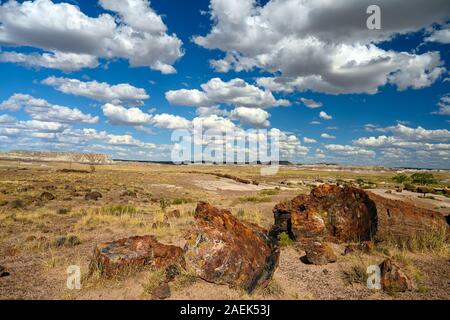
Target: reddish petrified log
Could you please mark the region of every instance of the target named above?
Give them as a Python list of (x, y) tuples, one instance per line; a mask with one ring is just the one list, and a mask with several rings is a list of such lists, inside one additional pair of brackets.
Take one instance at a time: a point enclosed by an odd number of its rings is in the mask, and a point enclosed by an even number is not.
[(195, 216), (196, 222), (194, 230), (188, 239), (185, 249), (186, 265), (196, 271), (198, 276), (207, 281), (220, 284), (227, 284), (232, 287), (238, 287), (250, 292), (259, 286), (267, 283), (271, 278), (278, 263), (279, 251), (275, 240), (268, 235), (267, 231), (253, 224), (245, 223), (240, 221), (232, 215), (230, 211), (218, 209), (206, 203), (198, 203)]
[(292, 238), (304, 243), (316, 240), (321, 241), (323, 240), (341, 242), (355, 241), (382, 240), (392, 237), (400, 239), (410, 238), (413, 234), (435, 232), (440, 230), (449, 231), (449, 227), (443, 215), (437, 212), (417, 207), (409, 203), (385, 198), (363, 190), (352, 187), (341, 187), (334, 185), (322, 185), (312, 190), (310, 195), (300, 195), (292, 200), (276, 205), (274, 209), (275, 224), (272, 230), (272, 235), (276, 235), (282, 232), (287, 232)]
[(154, 236), (145, 235), (147, 236), (137, 236), (99, 244), (95, 248), (90, 267), (91, 272), (99, 270), (102, 275), (106, 277), (111, 277), (118, 274), (132, 270), (137, 270), (145, 267), (154, 268), (167, 268), (178, 265), (184, 265), (184, 260), (182, 248), (170, 245), (165, 245), (158, 242)]

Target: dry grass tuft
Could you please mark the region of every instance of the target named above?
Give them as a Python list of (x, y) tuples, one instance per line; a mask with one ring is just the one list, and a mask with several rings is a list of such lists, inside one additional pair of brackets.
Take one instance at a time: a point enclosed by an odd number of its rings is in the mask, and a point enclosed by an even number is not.
[(261, 225), (262, 219), (262, 214), (259, 210), (255, 209), (241, 209), (243, 208), (239, 209), (236, 215), (237, 218), (243, 221), (249, 222), (257, 225)]
[(283, 287), (274, 279), (272, 279), (268, 284), (268, 285), (260, 289), (258, 293), (262, 295), (265, 298), (274, 298), (278, 299), (282, 297), (285, 293)]
[(412, 232), (407, 238), (397, 239), (393, 237), (389, 237), (378, 246), (380, 251), (389, 255), (391, 251), (409, 251), (414, 253), (429, 254), (440, 256), (448, 256), (450, 253), (450, 244), (447, 239), (448, 236), (445, 228), (440, 228), (432, 232)]
[(143, 285), (144, 290), (144, 294), (149, 295), (151, 295), (153, 291), (161, 285), (166, 279), (166, 273), (164, 269), (156, 269), (158, 270), (150, 271), (148, 275), (146, 281)]
[(356, 283), (361, 284), (363, 284), (367, 282), (368, 277), (367, 270), (368, 264), (360, 257), (355, 257), (355, 259), (354, 260), (350, 262), (350, 266), (345, 270), (343, 272), (343, 279), (345, 284), (348, 285), (352, 285)]

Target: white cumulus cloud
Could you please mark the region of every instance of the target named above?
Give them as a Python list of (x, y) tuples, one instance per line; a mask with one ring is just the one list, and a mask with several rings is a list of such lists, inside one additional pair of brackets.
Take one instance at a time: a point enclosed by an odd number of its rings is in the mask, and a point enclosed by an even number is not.
[(166, 99), (171, 103), (177, 105), (193, 106), (198, 107), (212, 106), (218, 104), (225, 104), (245, 107), (250, 108), (267, 108), (279, 106), (289, 106), (290, 102), (284, 99), (277, 100), (270, 91), (264, 90), (254, 85), (249, 84), (242, 79), (236, 78), (226, 82), (218, 78), (213, 78), (206, 83), (201, 85), (202, 90), (195, 89), (189, 90), (185, 89), (177, 90), (173, 90), (166, 92)]
[(85, 82), (75, 79), (52, 77), (48, 77), (42, 81), (42, 83), (56, 88), (57, 90), (67, 94), (86, 97), (95, 100), (103, 102), (122, 103), (133, 105), (142, 105), (144, 100), (149, 99), (150, 96), (146, 93), (145, 89), (135, 87), (129, 84), (124, 83), (113, 85), (103, 82), (91, 81)]
[(253, 0), (211, 0), (210, 10), (213, 27), (207, 35), (194, 37), (194, 42), (205, 48), (222, 50), (226, 56), (211, 63), (216, 70), (222, 72), (248, 70), (259, 68), (277, 75), (273, 77), (264, 77), (257, 80), (258, 84), (272, 91), (304, 91), (309, 90), (334, 94), (349, 93), (376, 93), (379, 88), (389, 83), (397, 85), (400, 90), (407, 88), (419, 89), (428, 86), (437, 80), (439, 76), (445, 72), (445, 68), (438, 52), (426, 52), (421, 55), (382, 49), (376, 45), (380, 42), (391, 40), (395, 35), (418, 31), (435, 24), (445, 23), (449, 13), (447, 0), (436, 0), (431, 3), (420, 0), (402, 1), (381, 0), (377, 3), (383, 10), (383, 29), (377, 32), (367, 29), (365, 22), (367, 18), (366, 8), (373, 3), (369, 0), (347, 0), (334, 2), (309, 0), (272, 0), (262, 4)]
[[(160, 16), (151, 8), (149, 0), (125, 0), (121, 1), (101, 0), (100, 5), (103, 9), (114, 12), (114, 16), (108, 13), (102, 13), (96, 17), (91, 17), (82, 12), (79, 7), (68, 3), (55, 3), (49, 0), (40, 0), (19, 2), (12, 0), (0, 4), (0, 43), (10, 46), (19, 47), (32, 47), (47, 51), (42, 54), (38, 52), (22, 55), (15, 53), (3, 55), (2, 61), (18, 62), (30, 66), (57, 68), (66, 71), (73, 71), (85, 67), (92, 67), (97, 64), (97, 58), (113, 59), (118, 58), (127, 59), (132, 67), (148, 67), (166, 74), (176, 72), (173, 65), (183, 54), (181, 41), (175, 34), (168, 34), (167, 29)], [(68, 54), (78, 63), (70, 61)]]

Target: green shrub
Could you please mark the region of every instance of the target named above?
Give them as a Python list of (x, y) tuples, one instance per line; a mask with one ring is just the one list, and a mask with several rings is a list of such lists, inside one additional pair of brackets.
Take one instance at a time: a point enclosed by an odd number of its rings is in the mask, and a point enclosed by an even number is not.
[(162, 211), (165, 211), (171, 204), (170, 200), (165, 198), (161, 198), (159, 202), (160, 202), (160, 207)]
[(433, 174), (429, 173), (413, 173), (415, 174), (411, 175), (411, 180), (413, 184), (426, 185), (436, 184), (438, 183), (436, 179)]
[(181, 198), (177, 198), (172, 201), (172, 205), (180, 205), (190, 203), (193, 201), (191, 199)]
[(410, 179), (411, 178), (404, 174), (399, 174), (395, 176), (391, 179), (395, 182), (400, 183), (404, 183), (409, 181)]

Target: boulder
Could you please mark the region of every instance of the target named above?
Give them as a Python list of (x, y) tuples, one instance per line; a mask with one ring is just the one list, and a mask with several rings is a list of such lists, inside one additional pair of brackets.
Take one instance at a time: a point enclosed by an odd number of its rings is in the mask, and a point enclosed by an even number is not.
[(99, 192), (96, 191), (92, 192), (87, 192), (85, 196), (85, 200), (92, 200), (96, 201), (101, 198), (102, 198), (102, 194)]
[(154, 236), (147, 235), (145, 236), (137, 236), (104, 243), (98, 244), (94, 250), (90, 265), (90, 273), (98, 270), (104, 277), (111, 277), (118, 274), (132, 270), (138, 270), (147, 267), (154, 269), (167, 268), (175, 266), (184, 266), (184, 260), (182, 248), (170, 245), (165, 245), (158, 242)]
[(380, 282), (383, 290), (390, 292), (400, 292), (411, 291), (415, 289), (415, 286), (413, 282), (401, 269), (399, 265), (394, 262), (390, 259), (386, 259), (380, 264), (381, 276)]
[(295, 240), (305, 243), (312, 241), (355, 242), (375, 240), (380, 241), (391, 237), (404, 239), (410, 237), (414, 233), (431, 233), (443, 228), (448, 232), (449, 228), (443, 216), (438, 212), (417, 207), (409, 203), (384, 197), (349, 186), (340, 187), (335, 185), (321, 185), (311, 191), (311, 195), (300, 195), (290, 201), (278, 204), (273, 208), (275, 223), (271, 232), (273, 236), (285, 231)]
[(194, 229), (188, 238), (184, 249), (187, 266), (201, 278), (209, 282), (228, 285), (235, 288), (241, 288), (250, 293), (259, 286), (265, 286), (271, 279), (279, 259), (279, 250), (276, 239), (269, 236), (267, 231), (253, 224), (242, 222), (233, 216), (230, 211), (216, 208), (201, 201), (196, 208)]
[(312, 242), (307, 244), (305, 249), (306, 253), (306, 259), (308, 263), (316, 265), (327, 265), (325, 264), (336, 262), (337, 258), (333, 250), (329, 244), (317, 242)]

